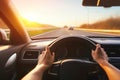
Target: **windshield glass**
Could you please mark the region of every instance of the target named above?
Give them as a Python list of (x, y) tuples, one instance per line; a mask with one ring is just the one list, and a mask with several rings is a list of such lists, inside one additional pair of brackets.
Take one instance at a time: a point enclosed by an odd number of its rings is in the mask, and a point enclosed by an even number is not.
[[(119, 28), (120, 30), (120, 7), (112, 7), (108, 8), (100, 7), (86, 7), (82, 6), (82, 0), (28, 0), (12, 0), (13, 4), (14, 3), (18, 10), (21, 15), (21, 19), (22, 19), (30, 36), (33, 36), (50, 31), (55, 31), (58, 33), (56, 34), (55, 32), (54, 34), (50, 33), (47, 36), (41, 35), (42, 38), (47, 37), (57, 37), (65, 34), (65, 31), (69, 33), (66, 34), (73, 33), (73, 31), (77, 31), (79, 30), (91, 32), (103, 33), (108, 34), (108, 33), (113, 35), (113, 34), (118, 36), (120, 33)], [(60, 32), (60, 31), (61, 29), (65, 29), (64, 31)], [(56, 31), (56, 30), (60, 29), (59, 31)], [(96, 35), (93, 36), (97, 36), (97, 33)]]

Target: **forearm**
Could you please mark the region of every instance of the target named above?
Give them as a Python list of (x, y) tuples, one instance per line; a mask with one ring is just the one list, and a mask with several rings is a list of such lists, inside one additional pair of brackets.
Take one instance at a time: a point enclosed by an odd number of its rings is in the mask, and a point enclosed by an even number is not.
[(104, 62), (104, 63), (99, 65), (103, 68), (107, 75), (109, 79), (110, 80), (120, 80), (120, 70), (115, 67), (108, 62)]
[(35, 68), (24, 77), (23, 76), (22, 80), (42, 80), (42, 77), (45, 70), (40, 66), (36, 66)]

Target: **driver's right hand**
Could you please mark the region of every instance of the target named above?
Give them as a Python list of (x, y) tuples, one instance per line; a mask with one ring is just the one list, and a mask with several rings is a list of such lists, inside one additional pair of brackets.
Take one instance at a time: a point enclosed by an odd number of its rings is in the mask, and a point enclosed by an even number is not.
[(94, 50), (92, 50), (92, 56), (94, 60), (95, 61), (99, 64), (104, 64), (104, 62), (108, 62), (108, 57), (105, 51), (100, 45), (101, 44), (97, 44), (96, 47), (96, 49)]

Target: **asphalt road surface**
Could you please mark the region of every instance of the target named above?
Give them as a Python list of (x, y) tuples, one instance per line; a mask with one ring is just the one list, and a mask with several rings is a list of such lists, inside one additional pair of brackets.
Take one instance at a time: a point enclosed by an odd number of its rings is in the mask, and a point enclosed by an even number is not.
[(95, 32), (91, 32), (83, 30), (70, 30), (66, 29), (62, 28), (64, 29), (59, 29), (48, 32), (34, 36), (34, 38), (45, 38), (49, 37), (47, 38), (52, 37), (57, 37), (65, 35), (76, 35), (89, 36), (96, 36), (109, 37), (114, 37), (112, 36), (117, 37), (118, 37), (118, 36), (114, 34), (115, 35), (106, 33)]

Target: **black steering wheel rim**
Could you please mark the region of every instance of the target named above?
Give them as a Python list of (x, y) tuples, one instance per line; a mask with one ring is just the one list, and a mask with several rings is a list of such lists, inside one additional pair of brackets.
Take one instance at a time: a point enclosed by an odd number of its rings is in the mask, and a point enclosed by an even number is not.
[(61, 41), (62, 41), (69, 38), (77, 38), (82, 39), (86, 41), (87, 41), (93, 45), (93, 49), (95, 49), (96, 44), (87, 37), (83, 36), (73, 35), (66, 35), (68, 36), (64, 35), (66, 36), (62, 36), (58, 38), (49, 45), (49, 47), (52, 53), (54, 51), (53, 48), (55, 45)]
[[(63, 44), (64, 46), (65, 43), (74, 39), (79, 40), (79, 43), (80, 41), (82, 45), (83, 44), (84, 46), (84, 44), (88, 45), (86, 49), (87, 51), (88, 47), (90, 51), (89, 51), (91, 54), (91, 50), (95, 50), (96, 46), (96, 44), (87, 37), (83, 36), (73, 35), (66, 35), (68, 36), (63, 36), (58, 38), (49, 45), (50, 51), (52, 52), (56, 52), (56, 48), (60, 46), (57, 45), (62, 45)], [(74, 42), (76, 41), (71, 41)], [(70, 43), (73, 44), (75, 43)], [(91, 56), (91, 58), (92, 58), (92, 57)]]
[[(86, 76), (89, 70), (84, 69), (84, 74), (83, 72), (83, 68), (87, 66), (88, 67), (92, 67), (97, 64), (93, 63), (95, 62), (89, 61), (78, 59), (64, 59), (60, 61), (56, 64), (54, 65), (59, 65), (59, 69), (58, 67), (59, 70), (56, 71), (59, 73), (55, 73), (60, 75), (58, 77), (61, 79), (59, 80), (64, 80), (62, 79), (66, 80), (70, 79), (68, 80), (74, 80), (79, 79), (86, 80), (86, 77), (84, 76), (86, 73)], [(79, 39), (81, 41), (85, 41), (85, 43), (89, 44), (89, 46), (91, 50), (94, 49), (96, 48), (94, 47), (96, 47), (94, 42), (92, 42), (89, 38), (82, 36), (63, 36), (57, 39), (51, 44), (49, 45), (50, 49), (51, 52), (55, 52), (56, 47), (59, 43), (60, 44), (68, 39)], [(81, 67), (82, 66), (80, 74), (81, 74), (81, 77), (77, 76), (76, 75), (74, 72), (75, 70), (77, 74), (78, 73), (79, 73), (77, 69), (80, 67)], [(70, 67), (74, 67), (76, 69), (72, 69)], [(95, 71), (95, 69), (91, 69), (91, 71)], [(68, 71), (69, 68), (71, 69), (69, 70)], [(80, 78), (75, 78), (78, 77)], [(79, 67), (77, 67), (78, 65)], [(53, 67), (54, 69), (54, 66)]]

